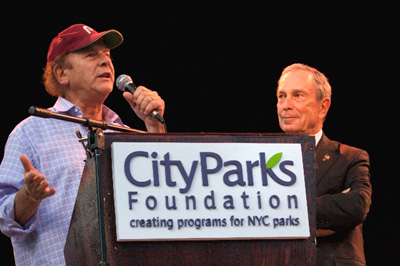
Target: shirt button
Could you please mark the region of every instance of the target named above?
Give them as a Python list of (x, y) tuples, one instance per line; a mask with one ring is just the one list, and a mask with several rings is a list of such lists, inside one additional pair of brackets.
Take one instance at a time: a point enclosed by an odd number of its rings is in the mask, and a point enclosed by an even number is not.
[(76, 114), (77, 112), (78, 114), (79, 110), (76, 106), (74, 110)]

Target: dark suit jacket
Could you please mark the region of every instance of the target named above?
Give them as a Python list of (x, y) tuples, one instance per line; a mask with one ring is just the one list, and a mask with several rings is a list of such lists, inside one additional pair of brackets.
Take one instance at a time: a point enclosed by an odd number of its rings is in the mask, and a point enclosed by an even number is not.
[[(362, 224), (365, 220), (370, 207), (372, 190), (371, 188), (369, 168), (369, 156), (366, 151), (329, 140), (324, 134), (316, 149), (316, 209), (317, 228), (333, 230), (337, 233), (330, 236), (317, 238), (317, 265), (365, 265), (364, 246), (362, 231)], [(347, 193), (341, 193), (348, 188), (351, 190)]]

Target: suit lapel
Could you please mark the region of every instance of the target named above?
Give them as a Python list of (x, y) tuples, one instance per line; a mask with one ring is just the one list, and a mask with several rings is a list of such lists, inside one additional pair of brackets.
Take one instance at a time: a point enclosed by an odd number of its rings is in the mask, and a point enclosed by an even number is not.
[(316, 149), (316, 185), (318, 184), (326, 173), (332, 166), (335, 162), (339, 156), (340, 152), (338, 143), (330, 140), (323, 133), (323, 135)]

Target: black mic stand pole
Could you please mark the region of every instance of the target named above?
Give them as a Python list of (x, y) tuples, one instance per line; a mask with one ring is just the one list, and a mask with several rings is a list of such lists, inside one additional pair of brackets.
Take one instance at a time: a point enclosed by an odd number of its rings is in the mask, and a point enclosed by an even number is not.
[(123, 132), (146, 133), (145, 131), (130, 128), (117, 125), (109, 124), (104, 121), (86, 118), (82, 118), (61, 114), (50, 111), (46, 109), (37, 107), (31, 106), (28, 111), (30, 115), (32, 115), (44, 118), (53, 118), (57, 119), (76, 123), (81, 124), (88, 127), (94, 127), (99, 128), (103, 130), (109, 129)]
[(108, 129), (125, 132), (144, 133), (147, 132), (116, 125), (111, 125), (103, 121), (86, 118), (80, 118), (52, 112), (46, 109), (33, 106), (29, 108), (29, 115), (38, 116), (44, 118), (53, 118), (81, 124), (88, 127), (89, 131), (87, 137), (84, 139), (79, 131), (75, 132), (81, 143), (87, 140), (87, 144), (85, 148), (86, 153), (89, 158), (92, 157), (90, 151), (94, 154), (96, 173), (96, 185), (98, 218), (100, 241), (101, 258), (99, 264), (101, 266), (107, 266), (106, 246), (105, 235), (105, 227), (103, 207), (103, 202), (100, 171), (100, 160), (102, 152), (104, 149), (104, 135), (103, 130)]

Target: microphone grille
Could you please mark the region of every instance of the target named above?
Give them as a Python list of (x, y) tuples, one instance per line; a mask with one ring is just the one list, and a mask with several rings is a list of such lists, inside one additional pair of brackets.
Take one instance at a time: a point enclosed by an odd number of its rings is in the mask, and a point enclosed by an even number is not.
[(125, 88), (128, 84), (133, 83), (131, 77), (125, 74), (121, 74), (116, 80), (116, 85), (119, 90), (124, 91), (125, 91)]

